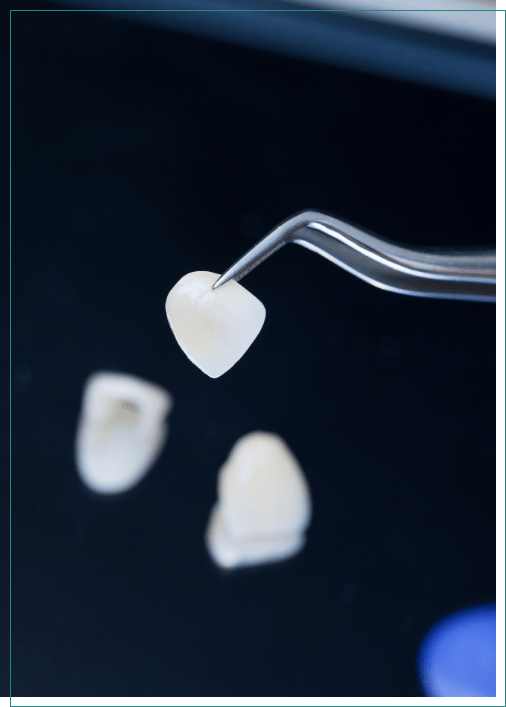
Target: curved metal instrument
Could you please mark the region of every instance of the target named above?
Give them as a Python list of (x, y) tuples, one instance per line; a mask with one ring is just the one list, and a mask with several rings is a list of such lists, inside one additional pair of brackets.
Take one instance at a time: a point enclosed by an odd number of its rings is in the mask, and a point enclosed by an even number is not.
[(394, 243), (379, 237), (359, 227), (320, 211), (309, 210), (297, 213), (279, 224), (221, 275), (212, 287), (216, 289), (232, 278), (238, 281), (285, 244), (292, 242), (303, 246), (319, 254), (370, 284), (397, 293), (426, 297), (480, 301), (495, 301), (496, 268), (496, 254), (494, 248), (459, 249), (445, 248), (413, 248)]

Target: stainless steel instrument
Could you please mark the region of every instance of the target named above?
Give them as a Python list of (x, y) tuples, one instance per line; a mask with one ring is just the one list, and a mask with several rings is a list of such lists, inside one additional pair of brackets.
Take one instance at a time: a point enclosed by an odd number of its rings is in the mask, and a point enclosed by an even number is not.
[(222, 274), (214, 284), (214, 290), (233, 278), (238, 281), (287, 243), (296, 243), (319, 254), (365, 281), (380, 288), (398, 293), (424, 297), (495, 302), (496, 278), (496, 253), (494, 248), (456, 249), (452, 248), (404, 246), (379, 237), (362, 228), (320, 211), (310, 210), (296, 213), (279, 224)]

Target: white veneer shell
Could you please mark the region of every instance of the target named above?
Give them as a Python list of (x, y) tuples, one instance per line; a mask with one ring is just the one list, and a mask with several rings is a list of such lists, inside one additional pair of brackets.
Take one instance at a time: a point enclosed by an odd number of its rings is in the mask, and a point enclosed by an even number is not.
[(297, 553), (305, 544), (304, 532), (310, 524), (312, 509), (309, 487), (299, 463), (284, 441), (278, 435), (262, 432), (253, 432), (238, 440), (218, 475), (218, 502), (212, 510), (205, 538), (210, 555), (217, 564), (226, 568), (270, 562), (287, 558)]
[(296, 533), (283, 537), (259, 537), (240, 540), (230, 534), (224, 522), (219, 504), (215, 504), (211, 512), (205, 539), (208, 550), (215, 563), (224, 569), (232, 569), (239, 566), (255, 565), (284, 560), (297, 554), (305, 544), (305, 535)]
[(97, 372), (89, 377), (84, 388), (82, 406), (76, 437), (76, 462), (79, 475), (85, 485), (95, 492), (103, 494), (114, 494), (123, 492), (133, 487), (144, 477), (155, 462), (162, 450), (168, 433), (168, 427), (165, 420), (173, 405), (172, 397), (165, 389), (133, 376), (115, 373)]
[(214, 272), (198, 271), (186, 275), (178, 281), (168, 294), (166, 302), (166, 312), (170, 326), (178, 343), (191, 361), (211, 378), (217, 378), (230, 369), (244, 354), (258, 335), (264, 323), (266, 314), (265, 307), (256, 297), (233, 279), (213, 291), (212, 286), (220, 276)]

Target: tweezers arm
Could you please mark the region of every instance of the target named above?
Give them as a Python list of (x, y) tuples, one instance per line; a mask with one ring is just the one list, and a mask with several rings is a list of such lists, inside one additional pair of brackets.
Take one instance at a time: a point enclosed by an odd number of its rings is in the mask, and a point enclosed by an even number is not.
[(294, 242), (314, 251), (367, 282), (383, 289), (399, 293), (425, 297), (482, 301), (495, 301), (495, 264), (496, 258), (494, 249), (469, 249), (465, 250), (434, 248), (409, 248), (378, 237), (363, 229), (319, 211), (306, 211), (296, 214), (280, 224), (251, 249), (219, 278), (215, 284), (214, 289), (233, 277), (238, 281), (265, 259), (288, 242)]
[(335, 223), (331, 226), (313, 222), (300, 229), (293, 241), (320, 254), (363, 280), (388, 291), (425, 297), (482, 301), (495, 301), (495, 251), (491, 249), (460, 250), (438, 248), (410, 249), (377, 237), (349, 224)]

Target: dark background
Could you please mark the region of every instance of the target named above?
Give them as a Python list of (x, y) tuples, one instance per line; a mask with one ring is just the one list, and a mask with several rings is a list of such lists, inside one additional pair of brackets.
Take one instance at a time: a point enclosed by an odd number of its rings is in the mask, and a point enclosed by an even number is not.
[[(276, 223), (305, 207), (328, 211), (396, 241), (419, 245), (486, 245), (494, 241), (494, 102), (276, 55), (135, 23), (121, 16), (78, 12), (12, 13), (12, 87), (13, 451), (12, 480), (12, 692), (18, 696), (421, 696), (416, 674), (416, 651), (427, 629), (448, 612), (495, 598), (495, 306), (407, 297), (375, 289), (307, 250), (291, 245), (265, 262), (242, 283), (267, 306), (264, 329), (242, 360), (223, 377), (212, 381), (188, 361), (171, 334), (163, 307), (167, 293), (182, 275), (198, 269), (220, 273)], [(239, 436), (257, 429), (280, 433), (298, 457), (312, 489), (314, 515), (305, 550), (291, 561), (230, 574), (218, 571), (207, 556), (202, 537), (215, 496), (216, 472)], [(135, 374), (166, 387), (175, 398), (166, 450), (146, 479), (130, 493), (107, 499), (89, 493), (77, 477), (72, 449), (84, 381), (96, 369)]]

